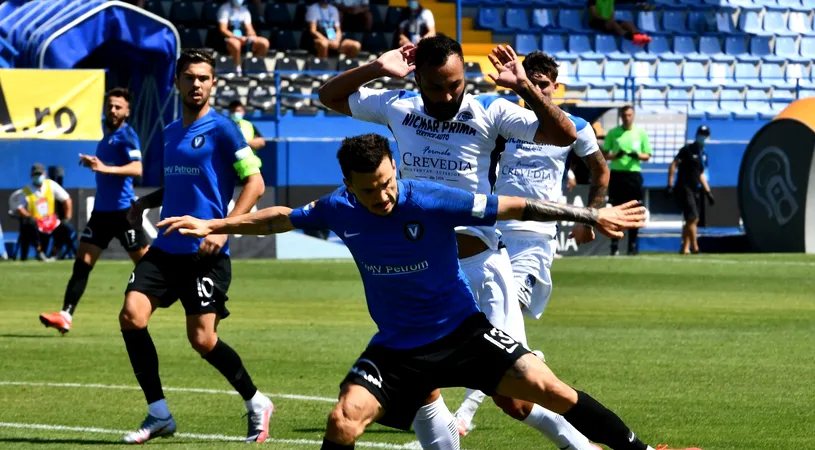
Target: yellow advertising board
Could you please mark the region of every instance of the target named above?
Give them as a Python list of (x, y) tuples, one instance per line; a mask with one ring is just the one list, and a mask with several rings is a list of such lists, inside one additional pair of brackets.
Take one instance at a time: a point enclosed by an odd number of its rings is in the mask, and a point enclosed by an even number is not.
[(103, 111), (105, 80), (105, 72), (101, 70), (61, 70), (9, 69), (0, 71), (0, 139), (100, 140), (102, 136), (101, 115)]

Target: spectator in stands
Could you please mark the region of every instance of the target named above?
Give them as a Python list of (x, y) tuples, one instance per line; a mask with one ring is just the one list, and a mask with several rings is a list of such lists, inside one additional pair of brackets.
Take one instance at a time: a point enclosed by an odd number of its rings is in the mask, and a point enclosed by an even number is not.
[(436, 33), (434, 17), (432, 11), (421, 6), (419, 0), (409, 0), (407, 3), (406, 18), (400, 23), (399, 27), (398, 48), (410, 43), (417, 44), (423, 38), (434, 36)]
[(373, 16), (370, 10), (369, 0), (337, 0), (337, 7), (341, 14), (341, 19), (342, 27), (348, 30), (355, 31), (363, 31), (367, 32), (371, 31), (373, 22)]
[(234, 100), (227, 106), (230, 114), (230, 118), (237, 123), (244, 137), (252, 150), (257, 151), (265, 146), (266, 142), (264, 138), (256, 127), (250, 122), (244, 119), (245, 113), (245, 108), (240, 100)]
[[(682, 235), (682, 241), (681, 254), (698, 253), (697, 226), (699, 219), (699, 186), (701, 185), (711, 207), (715, 202), (704, 172), (704, 148), (706, 140), (710, 137), (710, 131), (707, 126), (703, 125), (698, 128), (694, 142), (681, 148), (669, 167), (668, 182), (666, 193), (669, 197), (675, 193), (675, 199), (677, 204), (683, 212), (684, 220)], [(677, 168), (679, 168), (675, 186), (674, 178)]]
[[(635, 112), (633, 106), (625, 106), (618, 110), (622, 125), (608, 131), (603, 144), (606, 159), (611, 160), (610, 168), (609, 199), (612, 205), (619, 205), (633, 200), (642, 201), (643, 197), (643, 179), (641, 173), (641, 162), (650, 160), (652, 151), (646, 131), (634, 125)], [(632, 228), (628, 233), (628, 255), (637, 255), (637, 242), (638, 230)], [(618, 248), (619, 240), (613, 239), (611, 245), (611, 255), (615, 256), (619, 254)]]
[[(16, 192), (11, 200), (13, 207), (17, 207), (14, 212), (20, 219), (21, 260), (26, 260), (29, 246), (34, 243), (37, 251), (37, 258), (42, 261), (50, 261), (54, 259), (45, 254), (48, 238), (53, 237), (52, 256), (61, 248), (70, 241), (72, 230), (66, 222), (72, 218), (72, 202), (70, 197), (63, 187), (54, 181), (46, 178), (45, 167), (39, 163), (35, 163), (31, 169), (31, 184)], [(57, 202), (62, 203), (65, 221), (61, 221), (57, 215), (56, 206)]]
[[(600, 32), (620, 36), (631, 41), (636, 45), (643, 46), (649, 43), (651, 39), (648, 35), (641, 33), (633, 23), (626, 21), (619, 21), (615, 19), (615, 0), (588, 0), (588, 6), (589, 18), (588, 23), (590, 27)], [(641, 3), (641, 0), (632, 1), (616, 0), (621, 3)]]
[(257, 35), (252, 24), (251, 14), (243, 4), (243, 0), (231, 0), (222, 5), (217, 12), (220, 31), (224, 37), (227, 53), (233, 57), (237, 73), (241, 74), (241, 54), (244, 49), (251, 48), (253, 55), (259, 57), (267, 56), (270, 46), (268, 39)]
[(350, 57), (355, 57), (359, 52), (361, 48), (361, 43), (351, 39), (344, 39), (341, 27), (339, 11), (335, 6), (330, 4), (329, 0), (322, 0), (309, 6), (306, 13), (306, 22), (308, 23), (309, 31), (313, 37), (314, 49), (317, 57), (323, 58), (327, 57), (330, 50)]

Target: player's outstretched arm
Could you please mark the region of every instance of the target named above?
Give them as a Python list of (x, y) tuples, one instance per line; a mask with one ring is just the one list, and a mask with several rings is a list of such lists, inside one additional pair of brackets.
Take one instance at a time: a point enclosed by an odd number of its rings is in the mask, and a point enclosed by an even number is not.
[(160, 228), (166, 228), (165, 234), (169, 234), (177, 230), (180, 234), (195, 237), (202, 238), (212, 234), (233, 234), (262, 235), (284, 233), (295, 229), (289, 217), (293, 209), (286, 207), (276, 206), (260, 210), (253, 213), (243, 214), (223, 219), (202, 220), (189, 216), (165, 218), (156, 225)]
[(613, 207), (599, 208), (585, 208), (543, 200), (504, 196), (499, 196), (498, 205), (498, 220), (515, 220), (545, 222), (562, 220), (583, 223), (593, 226), (596, 230), (610, 238), (623, 238), (623, 230), (633, 228), (643, 228), (645, 220), (645, 209), (636, 201)]
[(349, 104), (349, 97), (360, 90), (362, 86), (371, 81), (383, 77), (403, 78), (415, 70), (414, 61), (415, 47), (412, 43), (384, 53), (376, 60), (353, 69), (344, 72), (327, 81), (319, 90), (319, 99), (324, 106), (346, 115), (353, 116)]

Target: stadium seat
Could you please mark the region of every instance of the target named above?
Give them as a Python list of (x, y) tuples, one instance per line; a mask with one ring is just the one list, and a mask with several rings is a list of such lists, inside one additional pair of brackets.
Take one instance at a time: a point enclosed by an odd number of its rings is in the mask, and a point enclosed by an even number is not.
[(652, 63), (645, 61), (635, 61), (631, 67), (631, 77), (633, 77), (635, 85), (644, 85), (655, 88), (663, 88), (667, 87), (667, 84), (657, 81), (652, 74)]
[(604, 55), (608, 55), (612, 53), (619, 52), (619, 47), (617, 39), (615, 36), (604, 34), (596, 34), (594, 39), (594, 47), (596, 52)]
[(539, 44), (537, 36), (529, 34), (516, 34), (515, 39), (514, 48), (517, 53), (521, 55), (526, 55), (534, 51), (539, 49)]
[(364, 62), (362, 60), (355, 58), (346, 58), (339, 61), (339, 70), (344, 71), (361, 66)]
[(637, 16), (637, 22), (639, 30), (645, 33), (650, 34), (656, 34), (661, 31), (658, 25), (657, 15), (655, 11), (640, 11)]
[(670, 110), (685, 113), (689, 109), (691, 102), (691, 92), (689, 89), (673, 87), (667, 92), (666, 108)]
[(806, 63), (810, 61), (810, 59), (801, 56), (797, 49), (795, 38), (789, 37), (777, 37), (774, 44), (775, 50), (775, 55), (781, 60), (792, 61), (790, 62)]
[(635, 60), (644, 61), (655, 62), (658, 58), (657, 56), (648, 52), (643, 48), (635, 45), (632, 41), (630, 41), (623, 39), (621, 47), (621, 53), (631, 55)]
[(557, 28), (556, 21), (556, 16), (552, 9), (543, 8), (533, 10), (532, 17), (532, 28), (540, 30), (548, 30)]
[(702, 11), (691, 11), (688, 15), (688, 28), (690, 32), (699, 34), (707, 32), (714, 28), (712, 24), (713, 22), (713, 17), (708, 12)]
[(683, 64), (682, 71), (682, 78), (685, 83), (691, 84), (697, 86), (705, 86), (709, 85), (707, 74), (707, 71), (703, 63), (687, 61)]
[[(212, 1), (208, 1), (203, 3), (202, 7), (201, 16), (201, 20), (204, 24), (211, 25), (218, 23), (218, 19), (217, 12), (221, 5), (217, 2)], [(254, 20), (253, 21), (253, 25), (255, 25)]]
[(144, 3), (144, 9), (165, 19), (169, 19), (169, 8), (165, 7), (165, 3), (170, 3), (156, 0), (150, 0)]
[(225, 55), (221, 55), (216, 59), (216, 63), (215, 74), (218, 75), (236, 73), (236, 67), (233, 59)]
[(708, 111), (714, 111), (718, 110), (716, 103), (716, 97), (714, 89), (704, 89), (696, 88), (693, 94), (693, 100), (691, 108), (688, 109), (688, 116), (695, 119), (704, 118)]
[(668, 38), (665, 36), (653, 36), (651, 41), (647, 46), (648, 53), (653, 55), (661, 61), (666, 61), (679, 62), (683, 60), (684, 56), (672, 52)]
[(764, 62), (761, 66), (760, 71), (761, 84), (768, 87), (773, 87), (784, 89), (791, 89), (796, 86), (786, 81), (781, 64), (768, 62)]
[(261, 111), (265, 114), (273, 114), (275, 111), (276, 98), (273, 91), (262, 87), (256, 87), (250, 91), (247, 101), (248, 104), (256, 109)]
[(750, 49), (751, 55), (755, 58), (759, 58), (765, 61), (783, 63), (784, 58), (777, 56), (772, 53), (770, 42), (770, 38), (765, 36), (753, 36), (750, 41)]
[(389, 7), (386, 18), (386, 24), (389, 30), (397, 30), (400, 24), (405, 10), (401, 7)]
[(673, 34), (688, 34), (689, 32), (686, 26), (684, 12), (680, 10), (669, 10), (664, 12), (662, 19), (663, 23), (663, 31)]
[(765, 13), (763, 25), (766, 33), (778, 36), (797, 36), (796, 32), (790, 30), (787, 25), (783, 12), (778, 10), (769, 10)]
[(280, 96), (280, 105), (293, 109), (309, 104), (310, 99), (304, 98), (301, 88), (290, 86), (281, 89)]
[(730, 36), (725, 39), (725, 53), (735, 58), (739, 61), (750, 62), (756, 63), (760, 61), (760, 58), (750, 54), (748, 50), (747, 43), (743, 36)]
[(730, 69), (730, 64), (722, 62), (712, 62), (709, 67), (708, 73), (709, 79), (709, 85), (716, 86), (723, 86), (733, 84), (734, 82), (733, 76)]
[(601, 88), (593, 88), (588, 89), (585, 100), (592, 102), (612, 102), (612, 94), (609, 89)]
[(734, 74), (735, 83), (730, 85), (745, 86), (757, 86), (761, 84), (758, 75), (758, 69), (755, 64), (747, 62), (740, 62), (735, 65)]
[(543, 35), (541, 42), (541, 49), (545, 52), (553, 56), (560, 61), (576, 61), (578, 58), (578, 54), (570, 53), (566, 48), (563, 37), (560, 35)]
[(813, 31), (813, 21), (806, 12), (791, 12), (788, 19), (788, 26), (791, 31), (797, 34), (810, 36), (815, 35), (815, 31)]
[[(372, 29), (376, 31), (385, 31), (389, 29), (387, 22), (389, 9), (388, 5), (369, 5), (370, 10), (372, 17)], [(364, 32), (365, 30), (359, 26), (347, 30), (352, 31)], [(362, 25), (359, 22), (358, 25)]]
[(226, 109), (232, 101), (240, 99), (240, 95), (235, 87), (228, 85), (223, 85), (225, 86), (218, 87), (216, 91), (216, 95), (215, 104)]
[(613, 87), (612, 83), (607, 83), (603, 80), (601, 67), (598, 61), (583, 60), (577, 65), (576, 76), (577, 81), (595, 86), (604, 87), (604, 86)]
[(682, 56), (686, 61), (707, 62), (711, 59), (707, 54), (702, 54), (697, 51), (696, 44), (693, 36), (683, 35), (678, 35), (673, 37), (673, 53)]
[[(481, 75), (484, 73), (481, 66), (478, 62), (465, 62), (464, 67), (465, 71), (465, 75), (470, 78), (476, 75)], [(492, 68), (488, 69), (492, 71)]]
[(200, 15), (196, 9), (195, 5), (197, 4), (190, 1), (180, 1), (176, 2), (173, 2), (170, 12), (170, 19), (174, 24), (190, 25), (198, 23)]
[(762, 6), (758, 5), (752, 0), (727, 0), (730, 5), (731, 6), (739, 9), (743, 12), (747, 11), (759, 13), (763, 9)]
[(526, 31), (530, 29), (529, 17), (526, 9), (518, 8), (509, 8), (506, 12), (506, 27), (518, 31)]
[(739, 16), (739, 30), (752, 35), (765, 35), (768, 33), (762, 29), (759, 15), (759, 11), (742, 10)]
[(296, 22), (298, 5), (297, 4), (277, 3), (266, 5), (265, 14), (265, 24), (270, 27), (275, 27), (283, 29), (301, 30), (305, 24)]
[(734, 118), (739, 119), (755, 119), (757, 115), (757, 112), (748, 110), (745, 105), (745, 101), (741, 91), (738, 89), (730, 89), (726, 88), (721, 91), (719, 96), (720, 108), (725, 111), (732, 113)]
[(498, 31), (506, 29), (505, 28), (500, 8), (483, 7), (478, 9), (477, 24), (478, 28), (488, 30)]
[(718, 37), (712, 36), (702, 36), (699, 40), (699, 52), (707, 56), (714, 61), (719, 62), (731, 62), (736, 59), (731, 55), (726, 54), (722, 51), (721, 42)]
[(724, 35), (729, 35), (738, 33), (734, 29), (732, 14), (730, 10), (726, 9), (721, 11), (716, 11), (714, 16), (713, 27), (714, 31)]
[(669, 61), (661, 61), (656, 67), (656, 72), (655, 76), (659, 83), (666, 84), (672, 88), (686, 88), (691, 86), (691, 85), (683, 81), (678, 63)]
[[(270, 71), (270, 69), (267, 65), (265, 59), (261, 57), (245, 58), (242, 64), (242, 69), (244, 73), (250, 76), (257, 77), (261, 75), (265, 77)], [(270, 58), (270, 61), (275, 61)]]
[(810, 60), (815, 59), (815, 37), (802, 37), (800, 43), (800, 53), (802, 57), (810, 59)]
[[(300, 43), (302, 39), (302, 31), (288, 30), (279, 30), (273, 34), (274, 42), (274, 48), (278, 50), (285, 51), (295, 50), (300, 48)], [(268, 5), (267, 10), (273, 5)]]
[(736, 118), (745, 118), (749, 119), (754, 117), (756, 113), (758, 114), (761, 119), (771, 119), (775, 117), (775, 114), (772, 109), (770, 99), (769, 91), (761, 88), (752, 88), (747, 91), (745, 97), (745, 107), (748, 113), (747, 114), (743, 113), (736, 114)]
[(362, 48), (373, 53), (381, 53), (390, 49), (394, 40), (394, 33), (378, 32), (373, 32), (369, 33), (366, 33), (362, 41)]
[(618, 88), (613, 90), (612, 95), (613, 101), (617, 102), (621, 102), (630, 103), (634, 100), (630, 89), (622, 89)]
[(777, 115), (793, 101), (796, 99), (796, 92), (793, 90), (789, 90), (774, 88), (771, 97), (771, 104), (770, 108), (773, 112), (773, 116)]
[(629, 74), (629, 72), (625, 62), (621, 61), (607, 61), (604, 66), (604, 80), (609, 83), (612, 83), (619, 88), (626, 85), (626, 80)]
[(592, 49), (590, 37), (585, 34), (570, 34), (568, 38), (568, 48), (570, 53), (577, 54), (581, 60), (594, 61), (601, 61), (605, 59), (606, 55), (596, 52)]
[(585, 33), (590, 32), (584, 24), (581, 10), (577, 9), (561, 8), (558, 14), (558, 22), (560, 27), (571, 32), (580, 32)]
[(206, 36), (207, 29), (187, 28), (179, 26), (177, 28), (181, 42), (182, 48), (199, 48), (204, 47), (204, 43)]
[(804, 12), (811, 11), (811, 9), (808, 10), (802, 3), (801, 0), (777, 0), (779, 7), (785, 8), (790, 10), (794, 12)]
[(797, 88), (800, 87), (807, 87), (814, 86), (810, 80), (810, 72), (809, 65), (805, 65), (800, 63), (787, 63), (785, 70), (785, 79), (787, 83)]
[(560, 61), (558, 70), (559, 74), (559, 81), (567, 86), (567, 89), (582, 90), (588, 87), (587, 83), (577, 80), (575, 64), (570, 61)]
[(662, 113), (667, 111), (665, 103), (665, 97), (660, 89), (652, 88), (644, 88), (639, 90), (635, 98), (637, 98), (640, 110), (653, 112), (656, 113)]

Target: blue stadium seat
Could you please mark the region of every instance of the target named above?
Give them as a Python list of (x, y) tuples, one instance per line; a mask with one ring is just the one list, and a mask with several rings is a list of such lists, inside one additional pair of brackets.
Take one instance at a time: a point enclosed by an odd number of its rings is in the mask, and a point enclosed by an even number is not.
[[(761, 119), (771, 119), (775, 117), (770, 101), (771, 99), (768, 90), (757, 88), (752, 88), (747, 91), (745, 97), (745, 107), (749, 113), (739, 117), (743, 114), (736, 114), (736, 118), (749, 118), (747, 119), (753, 118), (755, 113), (757, 113)], [(748, 114), (754, 115), (752, 117)]]
[(631, 67), (631, 76), (635, 79), (634, 83), (637, 85), (644, 85), (655, 88), (666, 88), (668, 84), (660, 82), (653, 77), (652, 63), (645, 61), (635, 61)]
[(713, 62), (709, 65), (708, 72), (708, 77), (710, 85), (715, 86), (725, 86), (734, 83), (733, 75), (731, 71), (730, 64), (725, 62)]
[(684, 113), (689, 109), (691, 102), (691, 94), (689, 89), (679, 88), (674, 87), (667, 92), (667, 101), (666, 107), (670, 110)]
[(764, 30), (768, 33), (778, 36), (797, 36), (796, 32), (790, 30), (787, 25), (783, 12), (778, 10), (769, 10), (765, 13), (764, 20)]
[[(296, 50), (300, 48), (300, 42), (302, 38), (302, 32), (295, 30), (280, 30), (272, 33), (273, 43), (273, 48), (284, 51)], [(276, 5), (268, 5), (266, 10), (270, 7)]]
[(669, 37), (656, 35), (652, 37), (652, 41), (647, 45), (648, 53), (649, 53), (657, 57), (662, 61), (673, 61), (678, 62), (684, 59), (683, 55), (677, 54), (672, 52), (668, 38)]
[(529, 30), (530, 26), (528, 13), (527, 13), (526, 9), (518, 8), (509, 8), (506, 12), (506, 26), (511, 29), (515, 30), (524, 31)]
[(753, 57), (760, 58), (765, 61), (776, 62), (783, 62), (784, 58), (779, 57), (773, 54), (770, 45), (770, 38), (765, 36), (755, 36), (751, 38), (750, 45), (750, 52)]
[(704, 11), (691, 11), (688, 15), (688, 29), (694, 33), (705, 33), (713, 29), (713, 15)]
[(672, 88), (686, 88), (691, 86), (683, 81), (678, 63), (669, 61), (660, 61), (656, 68), (656, 78), (661, 84), (666, 84)]
[(382, 32), (369, 32), (364, 34), (364, 36), (361, 42), (362, 48), (373, 53), (381, 53), (390, 49), (394, 41), (394, 33)]
[(815, 83), (812, 83), (810, 79), (810, 70), (809, 65), (798, 63), (788, 63), (785, 68), (785, 79), (787, 83), (796, 87), (806, 87), (815, 86)]
[(739, 30), (749, 34), (758, 35), (764, 35), (767, 33), (762, 29), (759, 11), (748, 11), (742, 10), (739, 17)]
[(500, 8), (482, 7), (478, 9), (477, 24), (478, 28), (489, 30), (504, 30), (505, 28)]
[(791, 89), (795, 87), (795, 85), (787, 82), (781, 64), (775, 63), (765, 62), (761, 65), (760, 72), (760, 77), (762, 81), (762, 84), (769, 86), (773, 86), (777, 88), (786, 89)]
[(747, 43), (744, 37), (740, 36), (730, 36), (725, 39), (725, 52), (729, 55), (734, 57), (740, 61), (759, 62), (760, 58), (750, 54), (748, 50)]
[(559, 61), (559, 73), (558, 80), (567, 86), (567, 89), (580, 90), (586, 89), (588, 87), (587, 83), (577, 80), (576, 75), (576, 64), (571, 61)]
[(179, 26), (177, 28), (181, 42), (182, 48), (200, 48), (204, 47), (204, 41), (206, 29), (186, 28)]
[(792, 10), (798, 12), (804, 12), (809, 10), (804, 6), (803, 7), (801, 0), (777, 0), (780, 7)]
[(634, 44), (630, 41), (623, 39), (621, 49), (621, 53), (626, 54), (633, 56), (635, 60), (654, 62), (658, 59), (656, 55), (648, 53), (645, 49)]
[(608, 55), (619, 51), (619, 47), (617, 39), (615, 36), (604, 34), (595, 35), (594, 47), (596, 52), (604, 55)]
[(593, 102), (608, 102), (612, 101), (612, 95), (609, 89), (591, 87), (587, 92), (586, 100)]
[(296, 14), (297, 6), (296, 4), (288, 4), (274, 3), (266, 6), (265, 13), (265, 21), (267, 26), (275, 28), (288, 29), (294, 29), (295, 18)]
[[(742, 86), (757, 86), (761, 85), (758, 77), (758, 69), (755, 64), (748, 62), (740, 62), (735, 65), (734, 75), (735, 81), (735, 85)], [(761, 87), (770, 87), (762, 85)]]
[(553, 10), (551, 9), (542, 8), (533, 10), (532, 19), (532, 27), (536, 29), (548, 30), (557, 28), (556, 16)]
[(686, 26), (684, 12), (679, 10), (675, 11), (669, 10), (664, 12), (662, 19), (663, 25), (662, 27), (664, 31), (676, 34), (686, 34), (689, 32)]
[(763, 7), (754, 3), (753, 0), (728, 0), (730, 6), (738, 8), (742, 10), (742, 12), (748, 11), (757, 13), (761, 11)]
[(612, 83), (616, 86), (620, 87), (626, 85), (626, 79), (630, 73), (624, 61), (607, 61), (604, 66), (604, 77), (605, 81)]
[(718, 110), (716, 102), (716, 95), (714, 89), (702, 89), (698, 88), (694, 90), (692, 106), (688, 111), (688, 116), (695, 119), (704, 118), (707, 112)]
[(682, 71), (683, 81), (696, 86), (705, 86), (709, 85), (708, 80), (707, 71), (702, 62), (694, 62), (688, 61), (683, 64)]
[(791, 12), (788, 18), (788, 27), (791, 31), (801, 35), (806, 35), (808, 36), (815, 35), (815, 31), (813, 31), (813, 20), (806, 12)]
[(559, 10), (558, 17), (558, 23), (561, 28), (568, 30), (571, 32), (588, 32), (587, 28), (584, 25), (582, 13), (582, 10), (576, 9), (563, 8)]
[(196, 24), (198, 21), (200, 16), (198, 11), (197, 11), (194, 3), (190, 1), (182, 1), (174, 2), (170, 10), (170, 20), (175, 23), (186, 25), (187, 24)]
[(810, 61), (810, 59), (801, 56), (796, 46), (795, 38), (791, 37), (779, 37), (775, 39), (775, 55), (784, 60), (795, 62), (806, 63)]
[(539, 43), (538, 39), (536, 35), (526, 34), (516, 34), (515, 39), (514, 48), (517, 53), (522, 55), (526, 55), (534, 51), (539, 49)]
[(681, 55), (688, 61), (703, 62), (707, 62), (711, 59), (707, 54), (703, 54), (698, 52), (696, 47), (696, 43), (693, 36), (683, 35), (678, 35), (673, 37), (673, 52), (676, 54)]
[(702, 36), (699, 40), (699, 52), (707, 56), (714, 61), (721, 62), (731, 62), (736, 59), (731, 55), (726, 54), (722, 51), (721, 42), (717, 36)]
[(149, 0), (145, 2), (144, 9), (165, 19), (169, 19), (169, 10), (165, 6), (164, 2), (156, 0)]
[(553, 56), (560, 61), (576, 61), (578, 58), (578, 54), (570, 53), (566, 48), (563, 37), (560, 35), (543, 35), (541, 42), (541, 49), (545, 52)]
[(639, 30), (645, 33), (652, 34), (656, 34), (660, 32), (659, 24), (656, 13), (655, 11), (639, 11), (637, 18), (637, 22)]
[[(208, 25), (215, 24), (218, 22), (217, 12), (221, 5), (217, 2), (203, 2), (203, 8), (201, 14), (201, 20), (203, 23)], [(253, 19), (253, 24), (256, 28), (258, 26)]]
[(589, 36), (585, 34), (570, 34), (568, 37), (568, 49), (570, 53), (577, 54), (581, 60), (596, 61), (601, 61), (605, 59), (606, 55), (594, 51), (591, 46), (591, 42)]
[(715, 14), (713, 24), (713, 29), (717, 32), (721, 34), (728, 35), (735, 34), (732, 15), (732, 11), (727, 9), (715, 11)]
[(600, 63), (596, 61), (590, 61), (586, 60), (581, 62), (577, 65), (576, 74), (576, 79), (580, 82), (587, 84), (597, 85), (598, 84), (606, 84), (603, 79)]
[(615, 14), (615, 20), (625, 22), (635, 23), (635, 19), (632, 11), (627, 9), (616, 8), (614, 12)]
[(815, 59), (815, 37), (803, 37), (800, 42), (800, 52), (801, 56), (810, 59)]
[(639, 105), (638, 108), (640, 110), (658, 113), (667, 112), (664, 93), (660, 89), (648, 87), (650, 88), (643, 88), (638, 91), (636, 97)]
[(720, 108), (725, 111), (732, 113), (734, 118), (739, 119), (755, 119), (758, 114), (754, 111), (750, 111), (746, 109), (744, 97), (739, 89), (733, 89), (725, 88), (719, 93)]
[(796, 92), (793, 90), (788, 90), (775, 88), (771, 95), (771, 108), (774, 113), (774, 116), (781, 112), (785, 108), (793, 101), (796, 99)]

